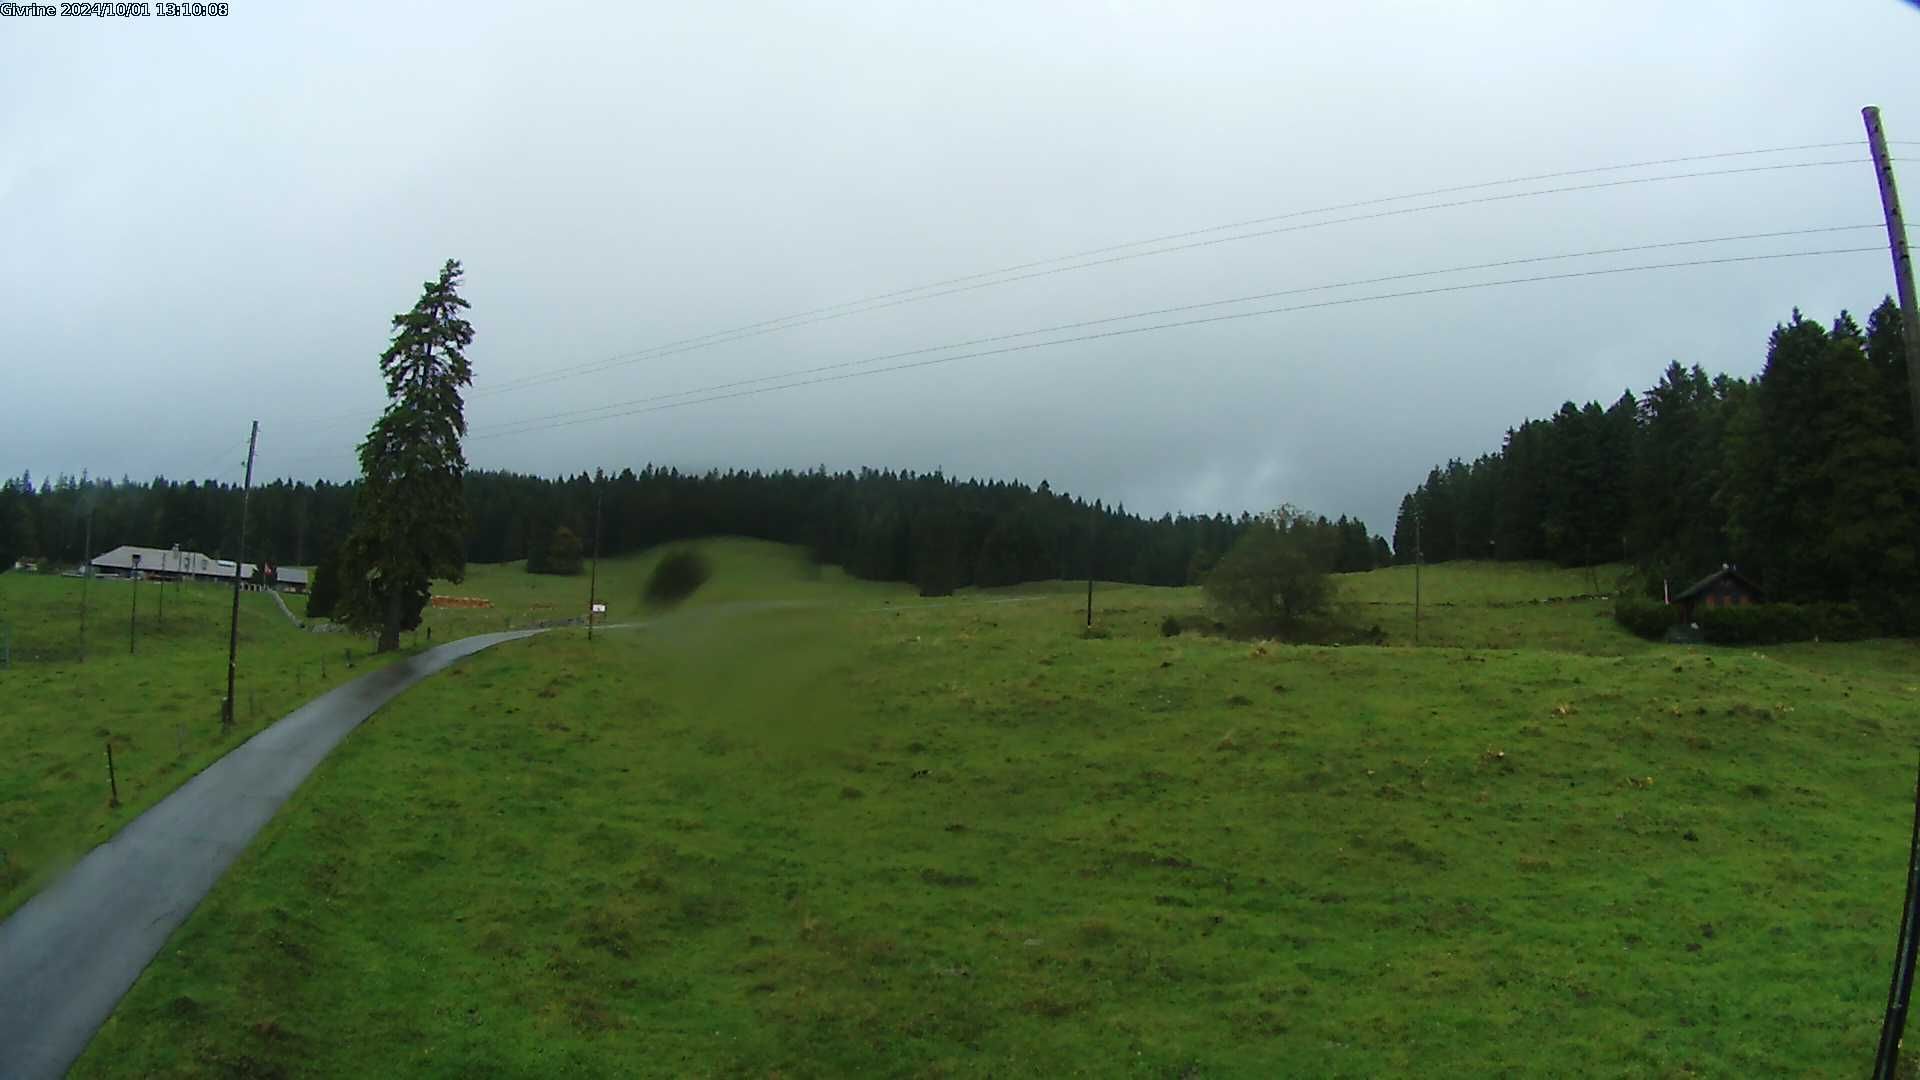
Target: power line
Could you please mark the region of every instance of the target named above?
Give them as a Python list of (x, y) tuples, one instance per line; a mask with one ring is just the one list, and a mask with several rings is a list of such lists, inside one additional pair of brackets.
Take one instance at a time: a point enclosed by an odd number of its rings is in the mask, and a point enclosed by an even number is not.
[(1863, 145), (1856, 140), (1678, 157), (1543, 173), (1492, 181), (1486, 181), (1335, 204), (1232, 222), (1110, 245), (946, 279), (839, 303), (668, 343), (638, 352), (646, 353), (762, 327), (766, 327), (917, 293), (1110, 253), (1295, 218), (1522, 183), (1701, 161)]
[[(1196, 240), (1187, 238), (1272, 222), (1455, 191), (1505, 185), (1522, 181), (1495, 181), (1414, 195), (1386, 197), (1319, 209), (1298, 211), (1124, 244), (959, 278), (700, 336), (566, 368), (508, 380), (477, 391), (475, 397), (506, 392), (597, 373), (619, 367), (903, 305), (1085, 269), (1282, 234), (1489, 203), (1670, 181), (1858, 164), (1853, 158), (1743, 167), (1621, 179), (1489, 195), (1414, 207), (1405, 207)], [(1549, 175), (1570, 175), (1645, 166), (1608, 166)], [(1095, 258), (1089, 256), (1137, 247), (1149, 248)], [(1174, 239), (1187, 241), (1153, 248)]]
[(925, 354), (1138, 319), (1294, 295), (1435, 276), (1565, 260), (1720, 243), (1879, 229), (1877, 224), (1805, 228), (1663, 242), (1516, 258), (1300, 287), (1147, 310), (941, 344), (792, 371), (714, 384), (689, 390), (524, 418), (499, 425), (497, 430), (476, 432), (476, 436), (514, 433), (503, 430), (549, 420), (571, 418), (662, 401), (698, 396), (747, 386), (886, 362)]
[[(484, 396), (601, 372), (633, 363), (701, 349), (904, 304), (1086, 268), (1280, 233), (1488, 202), (1662, 181), (1855, 163), (1851, 160), (1793, 163), (1626, 179), (1590, 185), (1575, 185), (1389, 211), (1162, 248), (1088, 262), (1080, 260), (1285, 220), (1517, 184), (1678, 164), (1863, 145), (1858, 140), (1806, 144), (1657, 159), (1528, 175), (1347, 202), (1242, 220), (1099, 247), (937, 281), (716, 331), (580, 364), (508, 380), (476, 390), (474, 396)], [(290, 425), (289, 430), (336, 426), (363, 420), (363, 411)]]
[(239, 465), (233, 465), (217, 474), (206, 474), (208, 470), (246, 443), (246, 439), (242, 438), (218, 453), (201, 465), (178, 478), (193, 481), (205, 479), (212, 479), (226, 475)]
[(521, 434), (757, 395), (765, 393), (938, 365), (960, 360), (1014, 353), (1073, 343), (1299, 311), (1547, 281), (1595, 277), (1615, 274), (1808, 257), (1883, 252), (1880, 246), (1749, 255), (1541, 275), (1337, 299), (1233, 313), (1107, 331), (920, 360), (878, 368), (828, 375), (771, 386), (755, 387), (696, 399), (652, 405), (617, 413), (472, 436), (476, 439)]

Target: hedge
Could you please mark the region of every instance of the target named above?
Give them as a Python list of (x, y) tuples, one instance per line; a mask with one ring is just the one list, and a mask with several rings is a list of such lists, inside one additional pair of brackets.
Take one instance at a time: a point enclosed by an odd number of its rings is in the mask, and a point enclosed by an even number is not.
[(1669, 629), (1679, 622), (1679, 608), (1639, 598), (1623, 595), (1615, 601), (1615, 620), (1630, 632), (1640, 637), (1652, 640), (1662, 640)]
[[(1812, 640), (1850, 641), (1872, 636), (1876, 628), (1856, 605), (1835, 603), (1805, 604), (1770, 603), (1751, 605), (1697, 608), (1692, 620), (1707, 643), (1722, 645), (1760, 645)], [(1615, 620), (1631, 633), (1650, 640), (1664, 640), (1672, 628), (1681, 624), (1679, 607), (1623, 595), (1615, 604)]]
[(1776, 644), (1808, 640), (1849, 641), (1871, 636), (1873, 629), (1858, 607), (1852, 604), (1798, 604), (1771, 603), (1697, 609), (1694, 619), (1707, 641), (1714, 644), (1737, 645)]

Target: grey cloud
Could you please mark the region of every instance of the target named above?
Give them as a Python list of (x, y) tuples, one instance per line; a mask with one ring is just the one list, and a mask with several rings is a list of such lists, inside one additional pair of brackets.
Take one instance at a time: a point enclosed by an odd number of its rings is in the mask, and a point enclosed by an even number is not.
[[(491, 4), (304, 8), (237, 0), (224, 20), (11, 20), (0, 24), (0, 390), (0, 470), (146, 475), (201, 469), (261, 418), (264, 473), (346, 478), (363, 420), (322, 427), (315, 420), (379, 407), (375, 367), (388, 325), (444, 257), (467, 263), (478, 387), (759, 320), (1032, 259), (1314, 206), (1591, 165), (1860, 138), (1859, 106), (1880, 103), (1895, 136), (1920, 137), (1920, 95), (1902, 51), (1870, 44), (1914, 40), (1920, 13), (1894, 0), (1857, 0), (1818, 12), (1792, 4), (1298, 5), (646, 5)], [(1286, 500), (1388, 529), (1397, 499), (1437, 461), (1487, 451), (1520, 418), (1649, 384), (1669, 357), (1743, 374), (1757, 370), (1768, 328), (1796, 305), (1820, 316), (1869, 306), (1890, 290), (1887, 258), (1871, 254), (1535, 284), (1311, 311), (1036, 350), (470, 444), (475, 465), (547, 472), (658, 461), (688, 466), (880, 465), (1026, 478), (1148, 512), (1260, 509)], [(476, 394), (469, 414), (477, 429), (535, 415), (1038, 326), (1341, 280), (1596, 247), (1879, 220), (1872, 175), (1865, 164), (1638, 186), (1494, 203), (1231, 243), (886, 309), (510, 393)], [(1876, 244), (1866, 233), (1730, 245), (1724, 253)], [(1779, 159), (1860, 156), (1848, 148)]]

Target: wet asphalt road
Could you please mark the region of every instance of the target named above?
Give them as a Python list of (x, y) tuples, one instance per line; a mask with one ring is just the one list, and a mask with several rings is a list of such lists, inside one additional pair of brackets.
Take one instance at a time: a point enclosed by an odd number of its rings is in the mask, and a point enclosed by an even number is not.
[(316, 698), (242, 744), (137, 818), (0, 924), (0, 1079), (60, 1077), (78, 1056), (136, 978), (247, 845), (318, 764), (353, 728), (408, 687), (458, 660), (493, 645), (543, 632), (525, 630), (474, 636), (443, 645), (379, 669)]

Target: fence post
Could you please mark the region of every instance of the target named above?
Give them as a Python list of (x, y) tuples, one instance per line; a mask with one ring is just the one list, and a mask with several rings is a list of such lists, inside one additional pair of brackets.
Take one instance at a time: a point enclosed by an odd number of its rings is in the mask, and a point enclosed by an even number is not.
[(117, 793), (117, 784), (110, 739), (105, 745), (107, 762), (109, 771), (110, 787), (110, 808), (117, 808), (119, 804)]

